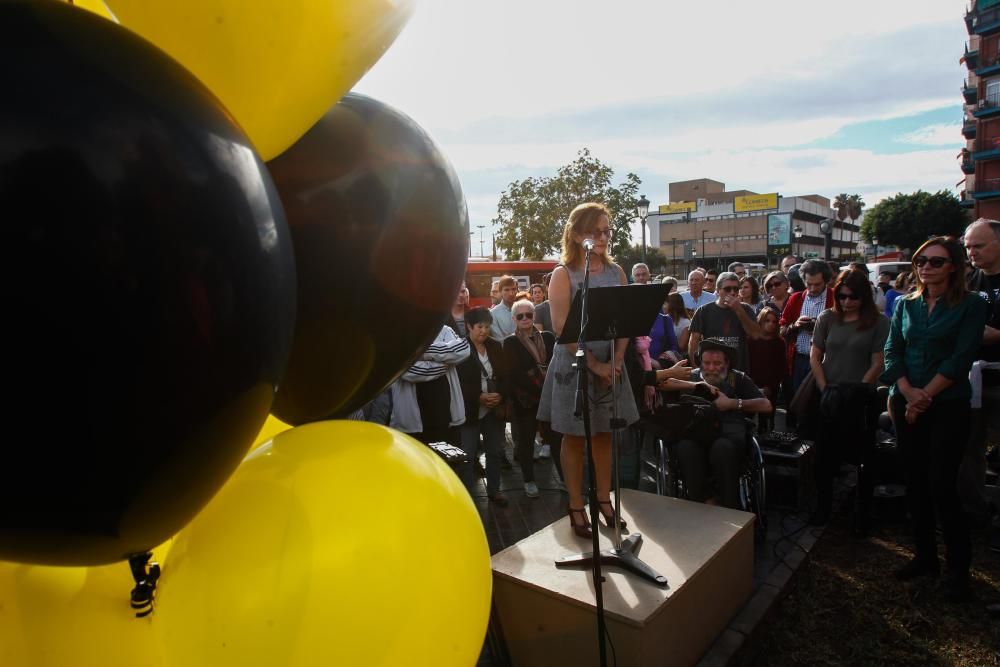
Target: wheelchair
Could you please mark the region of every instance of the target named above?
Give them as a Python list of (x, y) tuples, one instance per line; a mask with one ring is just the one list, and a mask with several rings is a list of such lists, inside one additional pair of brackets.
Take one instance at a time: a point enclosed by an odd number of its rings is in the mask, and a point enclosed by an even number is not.
[[(746, 435), (745, 463), (738, 479), (740, 509), (755, 514), (755, 538), (763, 540), (767, 532), (766, 493), (766, 474), (763, 454), (756, 431), (756, 422), (745, 417)], [(644, 426), (650, 429), (652, 435), (656, 494), (683, 499), (688, 499), (679, 459), (672, 449), (673, 443), (682, 439), (668, 432), (653, 422), (647, 422)]]

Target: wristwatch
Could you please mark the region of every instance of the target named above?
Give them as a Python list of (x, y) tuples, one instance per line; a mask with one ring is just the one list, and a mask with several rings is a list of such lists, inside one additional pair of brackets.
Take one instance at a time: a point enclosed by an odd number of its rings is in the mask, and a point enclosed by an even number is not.
[(738, 400), (738, 405), (737, 407), (738, 411), (742, 411), (743, 409), (743, 400), (744, 399), (740, 398)]

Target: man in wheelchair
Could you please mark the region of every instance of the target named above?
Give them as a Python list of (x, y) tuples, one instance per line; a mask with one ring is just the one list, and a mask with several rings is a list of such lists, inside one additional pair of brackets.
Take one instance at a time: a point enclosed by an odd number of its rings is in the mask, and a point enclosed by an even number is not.
[(712, 399), (718, 419), (707, 427), (681, 435), (673, 448), (679, 461), (688, 495), (691, 500), (739, 509), (739, 478), (747, 460), (747, 442), (748, 430), (745, 415), (755, 413), (771, 413), (771, 403), (745, 373), (731, 368), (737, 355), (736, 349), (715, 338), (701, 340), (698, 346), (699, 368), (693, 369), (691, 381), (703, 381), (717, 389)]

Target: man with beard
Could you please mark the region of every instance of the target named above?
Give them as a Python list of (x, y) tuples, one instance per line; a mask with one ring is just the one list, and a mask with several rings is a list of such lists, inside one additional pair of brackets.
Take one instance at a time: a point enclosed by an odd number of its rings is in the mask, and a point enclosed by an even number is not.
[(705, 381), (720, 390), (713, 402), (719, 413), (719, 430), (713, 436), (699, 440), (688, 438), (678, 441), (674, 448), (679, 460), (685, 484), (691, 500), (739, 509), (739, 495), (738, 482), (746, 455), (747, 429), (744, 416), (755, 413), (770, 413), (772, 409), (770, 402), (744, 372), (731, 369), (738, 351), (718, 339), (706, 338), (699, 343), (698, 350), (701, 366), (692, 371), (691, 382)]

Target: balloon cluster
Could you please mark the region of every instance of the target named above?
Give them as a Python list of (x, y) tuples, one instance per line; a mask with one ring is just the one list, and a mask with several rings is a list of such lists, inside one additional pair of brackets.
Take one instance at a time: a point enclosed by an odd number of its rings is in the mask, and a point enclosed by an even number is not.
[[(429, 136), (408, 117), (373, 99), (345, 93), (391, 44), (413, 10), (406, 0), (288, 0), (250, 4), (236, 0), (76, 0), (12, 0), (0, 4), (0, 54), (13, 66), (0, 69), (0, 204), (8, 254), (3, 264), (9, 377), (8, 424), (0, 454), (0, 664), (421, 664), (468, 664), (476, 659), (485, 630), (490, 589), (488, 548), (477, 513), (461, 483), (430, 451), (399, 432), (366, 424), (330, 421), (365, 404), (399, 375), (438, 332), (464, 272), (469, 220), (455, 173)], [(128, 606), (129, 571), (120, 561), (153, 551), (162, 566), (154, 615), (136, 620)], [(425, 545), (437, 540), (457, 556), (447, 563)], [(95, 636), (113, 639), (99, 652), (90, 648)]]

